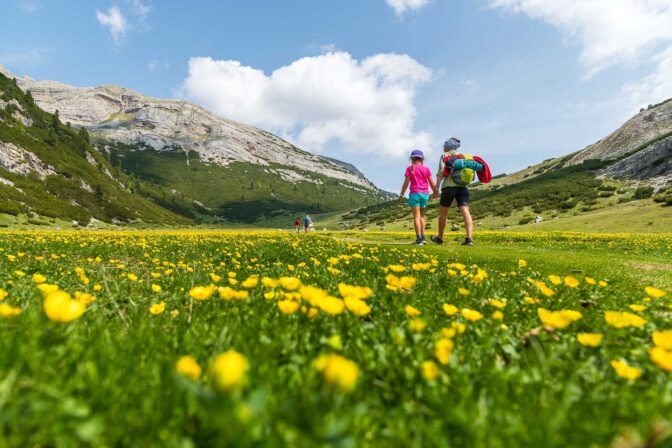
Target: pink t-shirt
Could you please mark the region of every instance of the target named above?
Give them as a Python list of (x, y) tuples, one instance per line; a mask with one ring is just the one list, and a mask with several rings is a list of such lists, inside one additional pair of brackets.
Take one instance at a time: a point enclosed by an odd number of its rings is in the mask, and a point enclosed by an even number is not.
[(417, 193), (429, 193), (429, 184), (428, 179), (432, 176), (431, 170), (422, 164), (408, 166), (404, 175), (410, 177), (410, 194)]

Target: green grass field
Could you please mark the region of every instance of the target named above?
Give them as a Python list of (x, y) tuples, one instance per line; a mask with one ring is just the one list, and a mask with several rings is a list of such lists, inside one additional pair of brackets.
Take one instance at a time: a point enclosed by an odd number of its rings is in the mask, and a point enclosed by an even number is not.
[(290, 232), (156, 231), (122, 231), (109, 232), (0, 231), (0, 446), (432, 446), (498, 447), (633, 446), (670, 446), (672, 327), (670, 323), (672, 290), (672, 234), (635, 234), (478, 232), (474, 248), (460, 247), (457, 235), (444, 246), (411, 247), (409, 233), (341, 232), (294, 235)]

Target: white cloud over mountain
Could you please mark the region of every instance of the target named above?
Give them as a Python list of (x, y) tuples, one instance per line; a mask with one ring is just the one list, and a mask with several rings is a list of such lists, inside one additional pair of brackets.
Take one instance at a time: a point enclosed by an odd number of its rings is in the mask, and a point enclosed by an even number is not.
[(490, 0), (491, 6), (516, 13), (523, 13), (534, 19), (544, 21), (560, 29), (571, 42), (577, 42), (581, 47), (580, 61), (586, 69), (586, 74), (588, 78), (607, 68), (615, 66), (635, 66), (655, 60), (657, 64), (657, 70), (638, 85), (634, 84), (628, 85), (627, 90), (636, 95), (636, 99), (648, 101), (672, 96), (672, 82), (669, 82), (672, 62), (672, 0)]
[(117, 6), (113, 6), (108, 9), (108, 12), (96, 11), (96, 16), (99, 23), (104, 27), (108, 28), (113, 41), (118, 45), (122, 43), (125, 35), (128, 30), (128, 21)]
[(395, 12), (398, 16), (402, 16), (405, 13), (411, 10), (415, 10), (423, 7), (430, 3), (430, 0), (386, 0), (386, 2)]
[(261, 70), (246, 66), (237, 61), (217, 60), (207, 57), (192, 58), (189, 62), (189, 74), (182, 86), (180, 95), (201, 105), (219, 115), (277, 132), (305, 149), (320, 151), (332, 143), (347, 151), (400, 156), (415, 146), (426, 147), (431, 139), (427, 133), (414, 131), (416, 112), (414, 100), (418, 87), (431, 78), (431, 71), (407, 55), (391, 54), (378, 54), (359, 61), (346, 52), (333, 52), (317, 56), (302, 58), (278, 69), (267, 75)]

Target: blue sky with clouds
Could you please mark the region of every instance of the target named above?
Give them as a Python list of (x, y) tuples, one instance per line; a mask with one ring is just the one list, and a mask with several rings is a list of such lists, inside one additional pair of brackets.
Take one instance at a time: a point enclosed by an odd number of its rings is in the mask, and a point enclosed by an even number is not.
[(109, 83), (125, 86), (158, 98), (180, 97), (202, 105), (218, 114), (268, 129), (311, 151), (353, 162), (382, 188), (398, 190), (408, 152), (417, 145), (436, 157), (445, 137), (460, 136), (466, 150), (486, 157), (496, 173), (510, 172), (550, 157), (580, 149), (615, 129), (641, 106), (672, 97), (672, 0), (354, 0), (310, 1), (242, 0), (238, 1), (78, 0), (0, 0), (0, 63), (17, 74), (85, 86)]

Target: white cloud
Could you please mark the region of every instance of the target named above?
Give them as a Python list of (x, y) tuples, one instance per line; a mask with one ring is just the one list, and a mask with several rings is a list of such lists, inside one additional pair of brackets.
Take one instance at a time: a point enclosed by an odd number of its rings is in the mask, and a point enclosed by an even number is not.
[(662, 45), (669, 45), (672, 41), (672, 0), (490, 0), (490, 5), (517, 13), (523, 13), (534, 19), (545, 21), (557, 27), (572, 40), (580, 43), (582, 49), (580, 60), (585, 65), (589, 77), (610, 66), (640, 62)]
[(386, 0), (386, 3), (392, 8), (393, 8), (397, 16), (401, 16), (408, 11), (420, 9), (430, 3), (430, 0)]
[(105, 27), (109, 28), (110, 33), (115, 44), (120, 45), (123, 41), (124, 36), (128, 30), (128, 22), (118, 7), (114, 6), (108, 9), (107, 13), (99, 11), (96, 12), (96, 16), (99, 23)]
[(416, 111), (413, 103), (418, 86), (431, 78), (431, 71), (407, 55), (380, 54), (358, 61), (346, 52), (334, 52), (322, 55), (302, 58), (278, 69), (267, 76), (263, 71), (243, 65), (237, 61), (214, 60), (208, 57), (192, 58), (189, 62), (189, 74), (180, 91), (180, 95), (201, 105), (222, 116), (269, 129), (279, 133), (306, 149), (319, 151), (330, 145), (336, 145), (347, 151), (396, 156), (407, 153), (411, 147), (426, 147), (431, 139), (427, 133), (414, 131)]
[(142, 23), (151, 10), (152, 10), (152, 6), (143, 4), (140, 0), (133, 0), (131, 4), (133, 11)]
[(627, 108), (635, 108), (649, 103), (653, 103), (672, 97), (672, 0), (489, 0), (490, 6), (507, 10), (516, 13), (523, 13), (534, 19), (548, 22), (562, 31), (569, 40), (578, 43), (581, 47), (580, 60), (586, 70), (586, 78), (590, 78), (601, 71), (616, 66), (636, 67), (654, 63), (655, 70), (643, 79), (624, 85), (622, 93), (629, 95)]

